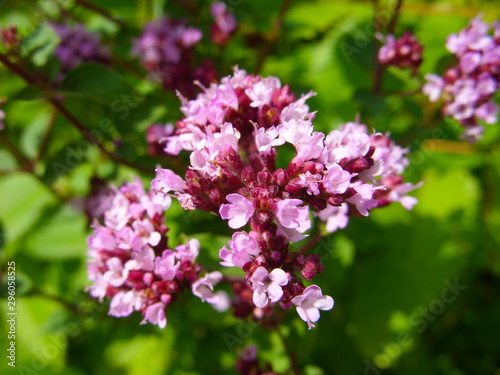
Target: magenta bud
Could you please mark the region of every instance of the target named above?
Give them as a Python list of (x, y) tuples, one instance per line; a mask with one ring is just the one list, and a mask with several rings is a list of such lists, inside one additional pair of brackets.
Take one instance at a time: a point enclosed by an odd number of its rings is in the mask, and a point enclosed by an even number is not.
[(288, 166), (287, 171), (288, 175), (290, 176), (294, 176), (301, 172), (303, 167), (304, 167), (304, 162), (301, 158), (297, 157), (294, 157)]
[(293, 267), (297, 270), (298, 270), (302, 269), (305, 263), (305, 256), (301, 254), (299, 254), (294, 258), (293, 263)]
[(274, 172), (274, 179), (276, 182), (278, 186), (283, 186), (288, 181), (288, 177), (287, 173), (284, 169), (280, 168)]
[(302, 183), (300, 179), (298, 178), (296, 178), (291, 181), (285, 186), (285, 190), (291, 194), (293, 194), (297, 193), (303, 189)]
[(318, 197), (310, 197), (308, 201), (312, 208), (317, 210), (320, 211), (326, 208), (327, 207), (327, 203), (325, 199)]
[(245, 165), (241, 172), (241, 180), (246, 184), (255, 179), (255, 175), (254, 171), (252, 167), (248, 165)]
[(271, 250), (268, 256), (270, 261), (274, 263), (279, 263), (282, 257), (281, 253), (279, 251), (275, 250)]
[(222, 202), (222, 197), (220, 191), (215, 189), (211, 189), (209, 193), (209, 198), (216, 206), (220, 206)]
[(345, 170), (352, 173), (359, 173), (369, 167), (369, 164), (366, 158), (362, 157), (347, 162), (343, 168)]
[(272, 181), (272, 175), (266, 170), (262, 170), (258, 172), (257, 176), (257, 180), (259, 184), (265, 186), (269, 185)]
[(333, 206), (339, 206), (344, 202), (344, 198), (340, 195), (332, 195), (327, 199), (327, 203)]
[(311, 172), (309, 173), (314, 174), (316, 169), (315, 167), (316, 163), (312, 161), (308, 161), (304, 163), (304, 166), (302, 170), (302, 173)]

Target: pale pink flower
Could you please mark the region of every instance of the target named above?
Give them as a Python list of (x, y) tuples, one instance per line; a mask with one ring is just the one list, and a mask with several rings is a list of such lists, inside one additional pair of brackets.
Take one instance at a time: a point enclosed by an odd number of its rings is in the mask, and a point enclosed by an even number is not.
[(222, 204), (219, 210), (220, 215), (222, 219), (229, 219), (228, 225), (233, 229), (237, 229), (244, 226), (252, 216), (254, 214), (255, 210), (252, 203), (246, 198), (240, 194), (232, 193), (233, 194), (228, 194), (226, 198), (229, 204)]
[(144, 324), (148, 322), (154, 325), (158, 325), (158, 327), (162, 329), (166, 327), (167, 321), (165, 314), (165, 306), (162, 302), (158, 302), (147, 307), (144, 311), (144, 318), (140, 324)]
[(296, 309), (301, 319), (308, 323), (309, 330), (316, 325), (312, 324), (318, 321), (320, 317), (319, 310), (329, 310), (333, 308), (334, 304), (334, 300), (329, 296), (323, 296), (320, 286), (315, 285), (311, 285), (304, 290), (302, 294), (293, 298), (292, 303), (297, 306)]
[(274, 303), (279, 301), (283, 295), (282, 286), (287, 285), (288, 281), (287, 273), (281, 269), (277, 268), (269, 273), (264, 267), (259, 267), (254, 272), (252, 276), (252, 287), (254, 291), (253, 296), (253, 301), (256, 307), (263, 308), (268, 304), (269, 300)]
[(273, 212), (277, 220), (282, 226), (286, 228), (295, 229), (300, 227), (304, 225), (303, 222), (310, 222), (308, 215), (309, 211), (307, 206), (301, 207), (297, 207), (305, 202), (299, 199), (284, 199), (276, 202), (276, 207)]
[(323, 179), (323, 185), (328, 192), (334, 194), (342, 194), (346, 191), (349, 186), (351, 179), (355, 174), (351, 175), (351, 173), (342, 169), (339, 164), (332, 164), (329, 168)]
[(331, 233), (337, 231), (338, 229), (342, 229), (346, 227), (348, 223), (349, 219), (348, 212), (348, 207), (347, 203), (343, 203), (339, 206), (333, 206), (329, 205), (323, 210), (316, 215), (319, 216), (322, 221), (326, 221), (326, 230)]
[(169, 169), (164, 169), (160, 168), (156, 170), (156, 178), (152, 180), (151, 185), (154, 190), (161, 192), (165, 194), (170, 191), (181, 192), (187, 188), (186, 184), (182, 178)]
[(186, 261), (193, 262), (195, 258), (199, 255), (200, 246), (200, 242), (196, 239), (190, 239), (186, 245), (180, 245), (175, 248), (176, 252), (175, 253), (175, 257), (181, 261)]
[(214, 286), (222, 280), (223, 275), (218, 271), (214, 271), (195, 281), (192, 286), (192, 291), (194, 295), (200, 298), (203, 302), (207, 302), (211, 304), (216, 304), (220, 302), (220, 296), (214, 293), (213, 292)]
[(169, 281), (173, 280), (180, 265), (180, 262), (176, 264), (175, 259), (176, 258), (174, 252), (171, 250), (166, 250), (162, 252), (162, 257), (156, 257), (154, 261), (155, 264), (154, 269), (155, 273), (164, 280)]
[(369, 184), (363, 184), (360, 180), (356, 185), (352, 186), (356, 191), (357, 193), (353, 196), (347, 199), (347, 202), (354, 204), (361, 215), (366, 216), (370, 213), (368, 211), (378, 205), (377, 199), (373, 199), (373, 192), (378, 189), (384, 187), (375, 187)]
[(232, 240), (228, 242), (229, 248), (225, 246), (220, 250), (219, 255), (223, 261), (220, 264), (227, 267), (234, 267), (234, 266), (242, 268), (245, 264), (253, 259), (253, 257), (257, 256), (260, 252), (259, 246), (256, 240), (249, 234), (244, 231), (236, 232), (232, 235)]
[(430, 102), (436, 102), (440, 98), (442, 93), (445, 86), (445, 83), (441, 76), (434, 74), (426, 74), (424, 78), (428, 81), (422, 86), (422, 92), (429, 97)]

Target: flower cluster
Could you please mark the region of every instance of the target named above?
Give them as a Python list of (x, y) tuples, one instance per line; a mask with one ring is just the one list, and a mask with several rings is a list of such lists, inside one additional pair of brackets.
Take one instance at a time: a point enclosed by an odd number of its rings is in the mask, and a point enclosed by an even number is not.
[[(221, 264), (227, 267), (240, 267), (245, 272), (246, 287), (241, 287), (239, 303), (249, 302), (247, 288), (252, 290), (252, 304), (264, 315), (270, 306), (279, 302), (282, 308), (296, 307), (300, 317), (312, 328), (319, 317), (319, 311), (333, 308), (333, 298), (324, 295), (317, 285), (305, 287), (300, 277), (310, 281), (324, 269), (318, 256), (289, 251), (289, 243), (306, 238), (305, 232), (311, 227), (310, 208), (316, 211), (316, 215), (327, 222), (327, 228), (332, 231), (347, 224), (347, 215), (368, 215), (368, 210), (399, 200), (408, 209), (414, 204), (414, 199), (405, 195), (415, 186), (403, 182), (400, 176), (408, 161), (404, 156), (406, 150), (397, 146), (385, 135), (378, 133), (368, 135), (366, 126), (356, 123), (348, 123), (326, 135), (313, 129), (312, 121), (315, 115), (305, 103), (313, 92), (296, 99), (287, 85), (282, 86), (278, 78), (247, 75), (245, 71), (236, 69), (233, 76), (222, 78), (220, 85), (214, 83), (194, 100), (187, 100), (181, 96), (184, 118), (178, 122), (174, 133), (166, 138), (165, 152), (175, 155), (182, 150), (189, 150), (191, 166), (183, 179), (170, 170), (158, 168), (156, 177), (152, 182), (153, 190), (167, 194), (172, 190), (185, 210), (199, 209), (217, 214), (233, 229), (240, 229), (249, 223), (250, 231), (235, 231), (230, 242), (220, 250)], [(278, 147), (294, 149), (295, 155), (285, 168), (277, 167)]]
[(107, 46), (101, 45), (101, 39), (100, 35), (89, 32), (81, 23), (74, 27), (67, 24), (51, 24), (52, 27), (56, 32), (61, 40), (55, 51), (61, 63), (63, 71), (68, 71), (83, 63), (95, 63), (108, 64), (110, 61), (110, 52)]
[(193, 294), (212, 304), (218, 309), (224, 309), (226, 297), (222, 294), (213, 294), (213, 286), (223, 278), (221, 272), (212, 272), (199, 279), (201, 268), (195, 261), (201, 244), (193, 238), (185, 245), (179, 245), (173, 250), (169, 249), (166, 234), (169, 228), (164, 224), (165, 214), (171, 203), (171, 198), (162, 194), (156, 195), (152, 192), (146, 193), (139, 179), (120, 188), (112, 187), (113, 193), (109, 207), (104, 214), (104, 226), (96, 220), (93, 225), (94, 231), (88, 239), (89, 250), (88, 275), (92, 285), (88, 288), (91, 296), (100, 299), (107, 298), (111, 299), (109, 315), (123, 317), (130, 315), (134, 310), (142, 312), (144, 318), (142, 323), (148, 322), (164, 328), (167, 322), (165, 314), (166, 308), (187, 288), (192, 290)]
[[(467, 27), (456, 34), (451, 34), (447, 39), (446, 46), (449, 51), (455, 55), (458, 60), (457, 64), (446, 71), (442, 77), (436, 74), (426, 74), (427, 83), (423, 87), (423, 93), (429, 96), (429, 100), (433, 102), (443, 97), (444, 102), (443, 113), (447, 116), (452, 117), (460, 122), (465, 128), (462, 136), (472, 142), (476, 141), (481, 138), (484, 128), (478, 124), (478, 120), (482, 120), (487, 124), (493, 124), (497, 122), (498, 107), (493, 100), (493, 96), (498, 89), (500, 78), (500, 22), (495, 22), (491, 27), (478, 17), (472, 20)], [(494, 35), (489, 35), (492, 27)]]
[(385, 37), (385, 44), (380, 49), (378, 53), (378, 60), (381, 64), (388, 65), (393, 65), (402, 68), (410, 68), (414, 75), (422, 62), (422, 56), (423, 48), (419, 43), (414, 35), (410, 31), (406, 31), (399, 39), (395, 39), (394, 35), (390, 34)]
[(210, 7), (210, 12), (213, 17), (215, 22), (211, 25), (211, 38), (213, 43), (217, 45), (222, 46), (226, 44), (233, 34), (237, 27), (237, 22), (233, 15), (227, 12), (226, 5), (224, 2), (213, 2)]
[(132, 54), (140, 58), (144, 67), (149, 71), (160, 78), (165, 89), (178, 90), (188, 96), (192, 96), (196, 88), (193, 82), (197, 80), (203, 84), (207, 84), (215, 78), (216, 73), (211, 60), (205, 60), (196, 67), (193, 68), (194, 48), (202, 38), (202, 32), (197, 28), (187, 26), (183, 21), (165, 17), (152, 23), (148, 23), (140, 37), (134, 43)]

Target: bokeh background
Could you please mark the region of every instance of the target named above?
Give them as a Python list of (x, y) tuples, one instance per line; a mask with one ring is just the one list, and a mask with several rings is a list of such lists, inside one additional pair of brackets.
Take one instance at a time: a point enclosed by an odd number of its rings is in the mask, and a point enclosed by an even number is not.
[[(223, 49), (202, 43), (199, 53), (214, 58), (221, 76), (230, 74), (234, 64), (250, 72), (277, 76), (297, 94), (313, 90), (318, 94), (307, 102), (316, 111), (315, 128), (326, 133), (359, 114), (362, 122), (381, 132), (391, 132), (393, 139), (413, 152), (405, 176), (412, 183), (425, 182), (414, 194), (420, 202), (409, 213), (399, 205), (374, 210), (368, 218), (352, 219), (346, 229), (324, 237), (311, 250), (321, 255), (326, 269), (316, 280), (325, 293), (335, 298), (335, 308), (325, 313), (311, 332), (292, 310), (280, 328), (305, 375), (336, 374), (500, 374), (500, 126), (488, 124), (483, 139), (473, 146), (459, 139), (461, 128), (453, 120), (441, 118), (439, 103), (431, 103), (419, 92), (421, 81), (407, 72), (394, 67), (385, 69), (380, 91), (374, 92), (374, 57), (380, 44), (372, 38), (377, 27), (384, 33), (398, 1), (302, 1), (226, 0), (226, 5), (238, 21), (238, 31)], [(280, 374), (290, 373), (290, 360), (277, 333), (227, 314), (221, 314), (187, 294), (167, 311), (167, 328), (139, 324), (140, 314), (118, 319), (107, 316), (108, 306), (91, 299), (86, 292), (86, 239), (91, 228), (82, 209), (93, 182), (99, 179), (118, 184), (138, 174), (148, 186), (157, 163), (165, 165), (165, 159), (148, 157), (145, 131), (150, 124), (179, 120), (179, 98), (147, 79), (130, 53), (132, 40), (138, 36), (145, 23), (166, 14), (184, 18), (208, 35), (209, 1), (123, 0), (88, 1), (121, 22), (122, 26), (76, 0), (0, 1), (0, 27), (16, 25), (22, 40), (23, 61), (28, 70), (55, 77), (60, 66), (53, 52), (59, 40), (46, 21), (81, 20), (90, 31), (102, 33), (102, 41), (113, 49), (112, 66), (84, 65), (72, 71), (59, 89), (65, 96), (65, 104), (86, 128), (101, 131), (105, 144), (114, 146), (120, 156), (143, 167), (142, 173), (112, 160), (90, 144), (44, 99), (44, 95), (0, 64), (0, 96), (7, 126), (0, 134), (0, 256), (3, 277), (9, 261), (16, 261), (16, 369), (7, 367), (6, 278), (2, 277), (0, 308), (2, 373), (25, 374), (233, 374), (238, 351), (248, 344), (258, 346), (258, 357)], [(446, 36), (465, 27), (470, 19), (483, 12), (485, 21), (500, 19), (498, 1), (429, 1), (403, 0), (394, 28), (396, 37), (411, 29), (425, 49), (420, 74), (440, 73), (454, 60), (445, 47)], [(186, 235), (197, 237), (203, 246), (200, 262), (218, 269), (218, 251), (231, 235), (221, 220), (205, 213), (183, 212), (176, 203), (166, 218), (172, 244), (182, 243)], [(112, 101), (137, 89), (145, 99), (132, 104), (126, 116), (112, 109)], [(103, 132), (99, 122), (106, 117), (114, 125)], [(67, 159), (71, 149), (78, 150), (76, 157)], [(53, 165), (63, 165), (66, 169), (60, 174)], [(22, 160), (33, 161), (27, 168)]]

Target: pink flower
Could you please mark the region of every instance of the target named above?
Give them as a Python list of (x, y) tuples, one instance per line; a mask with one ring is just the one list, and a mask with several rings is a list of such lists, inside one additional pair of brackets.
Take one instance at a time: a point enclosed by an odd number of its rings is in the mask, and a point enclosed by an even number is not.
[(304, 202), (299, 199), (284, 199), (276, 203), (276, 207), (273, 212), (275, 215), (277, 220), (282, 226), (286, 228), (295, 229), (304, 226), (304, 222), (309, 222), (309, 228), (310, 226), (310, 220), (308, 219), (308, 215), (309, 211), (307, 206), (303, 207), (297, 207)]
[(277, 129), (279, 136), (287, 142), (292, 144), (295, 146), (302, 140), (310, 136), (313, 131), (313, 127), (311, 121), (307, 120), (300, 120), (292, 119), (279, 126), (278, 125)]
[(170, 191), (181, 192), (188, 187), (187, 186), (183, 179), (172, 171), (168, 169), (160, 169), (155, 170), (157, 171), (156, 178), (152, 180), (151, 185), (154, 190), (162, 192), (165, 194)]
[(288, 281), (287, 274), (282, 269), (276, 268), (270, 273), (263, 267), (259, 267), (254, 272), (252, 276), (253, 290), (254, 290), (253, 297), (253, 301), (256, 307), (263, 308), (268, 304), (269, 300), (273, 303), (279, 301), (283, 295), (282, 286), (287, 285)]
[(304, 290), (302, 294), (293, 298), (292, 303), (297, 306), (296, 309), (301, 319), (308, 323), (309, 330), (316, 325), (312, 323), (318, 321), (320, 317), (319, 310), (329, 310), (333, 308), (334, 304), (334, 300), (329, 296), (323, 296), (322, 293), (321, 288), (316, 285), (311, 285)]
[(423, 85), (422, 90), (423, 93), (428, 96), (430, 101), (433, 102), (437, 101), (441, 97), (445, 84), (444, 80), (440, 76), (436, 74), (425, 74), (425, 78), (428, 82)]
[(181, 194), (177, 193), (178, 200), (181, 206), (184, 210), (195, 210), (196, 208), (196, 206), (194, 202), (193, 196), (189, 194)]
[(193, 46), (198, 43), (201, 39), (203, 34), (202, 34), (201, 30), (198, 29), (193, 27), (188, 27), (184, 32), (181, 37), (181, 42), (184, 47), (188, 48)]
[(357, 193), (353, 196), (347, 199), (347, 202), (354, 204), (361, 215), (368, 216), (368, 210), (370, 210), (378, 205), (377, 199), (373, 199), (373, 194), (374, 190), (379, 189), (369, 184), (363, 184), (360, 182), (354, 186), (353, 186)]
[(173, 280), (180, 265), (179, 263), (175, 264), (175, 253), (171, 250), (166, 250), (162, 252), (162, 257), (156, 257), (154, 261), (154, 269), (156, 274), (164, 280), (169, 281)]
[(119, 258), (114, 257), (106, 260), (106, 266), (108, 267), (108, 271), (103, 275), (108, 281), (111, 286), (115, 287), (119, 287), (124, 284), (127, 279), (128, 275), (128, 269), (124, 268), (122, 262)]
[(491, 100), (487, 102), (478, 107), (475, 111), (475, 115), (486, 123), (489, 124), (493, 124), (497, 122), (498, 106)]
[(192, 291), (194, 295), (200, 298), (203, 302), (207, 302), (211, 304), (216, 304), (220, 302), (220, 296), (213, 293), (214, 286), (222, 280), (223, 275), (219, 271), (215, 271), (205, 275), (204, 277), (197, 280), (193, 283), (192, 287)]
[(97, 221), (94, 225), (94, 235), (89, 237), (87, 242), (90, 247), (98, 249), (107, 250), (113, 250), (116, 246), (116, 241), (112, 231), (108, 228), (104, 227), (100, 227)]
[(270, 154), (273, 147), (279, 146), (284, 144), (285, 140), (281, 138), (277, 138), (278, 136), (278, 132), (274, 126), (270, 127), (269, 129), (261, 128), (257, 129), (256, 125), (254, 122), (255, 133), (254, 131), (256, 145), (260, 153), (266, 155)]
[(467, 74), (471, 73), (479, 66), (481, 62), (481, 58), (482, 54), (479, 52), (471, 52), (473, 51), (465, 53), (461, 58), (460, 61), (460, 67), (463, 72), (463, 73)]
[(313, 132), (311, 135), (303, 139), (296, 145), (297, 157), (298, 157), (305, 161), (318, 158), (322, 154), (324, 147), (324, 141), (325, 135), (320, 132)]
[(253, 214), (255, 210), (252, 203), (246, 198), (240, 194), (232, 193), (233, 194), (228, 194), (226, 198), (229, 204), (222, 204), (219, 210), (220, 215), (222, 219), (229, 219), (228, 225), (233, 229), (237, 229), (244, 226), (248, 221)]
[(261, 80), (245, 90), (246, 95), (253, 101), (249, 104), (253, 107), (261, 107), (266, 104), (270, 103), (272, 96), (275, 90), (281, 87), (281, 84), (278, 78), (270, 76)]
[(346, 191), (349, 186), (352, 177), (351, 173), (342, 169), (338, 164), (331, 165), (323, 179), (323, 184), (325, 188), (329, 193), (336, 194), (342, 194)]
[(155, 230), (154, 226), (149, 219), (144, 219), (142, 220), (136, 220), (132, 223), (132, 227), (135, 232), (147, 243), (152, 246), (157, 246), (161, 239), (161, 234)]
[(175, 248), (176, 252), (174, 256), (182, 262), (185, 261), (193, 262), (195, 258), (199, 255), (200, 243), (197, 239), (190, 239), (186, 245), (180, 245)]
[(300, 183), (301, 183), (303, 187), (307, 187), (307, 193), (310, 195), (319, 195), (320, 193), (318, 183), (321, 182), (321, 175), (319, 174), (312, 175), (308, 170), (305, 174), (299, 174)]
[(129, 315), (133, 312), (136, 301), (136, 297), (135, 292), (131, 290), (126, 292), (121, 291), (116, 294), (111, 301), (110, 306), (109, 315), (117, 317), (124, 317)]
[(167, 321), (165, 314), (165, 306), (162, 302), (158, 302), (147, 307), (144, 311), (144, 318), (140, 324), (144, 324), (148, 322), (154, 325), (158, 324), (158, 327), (162, 329), (166, 327)]
[(348, 204), (343, 202), (341, 206), (333, 206), (329, 205), (323, 210), (316, 215), (319, 216), (322, 221), (326, 221), (326, 230), (329, 232), (334, 232), (347, 226), (349, 220), (348, 213)]
[(229, 248), (225, 246), (220, 250), (219, 255), (223, 261), (220, 264), (227, 267), (234, 267), (234, 266), (242, 268), (245, 264), (253, 259), (253, 257), (257, 256), (260, 252), (259, 246), (256, 240), (249, 234), (243, 231), (233, 233), (232, 240), (228, 242)]

